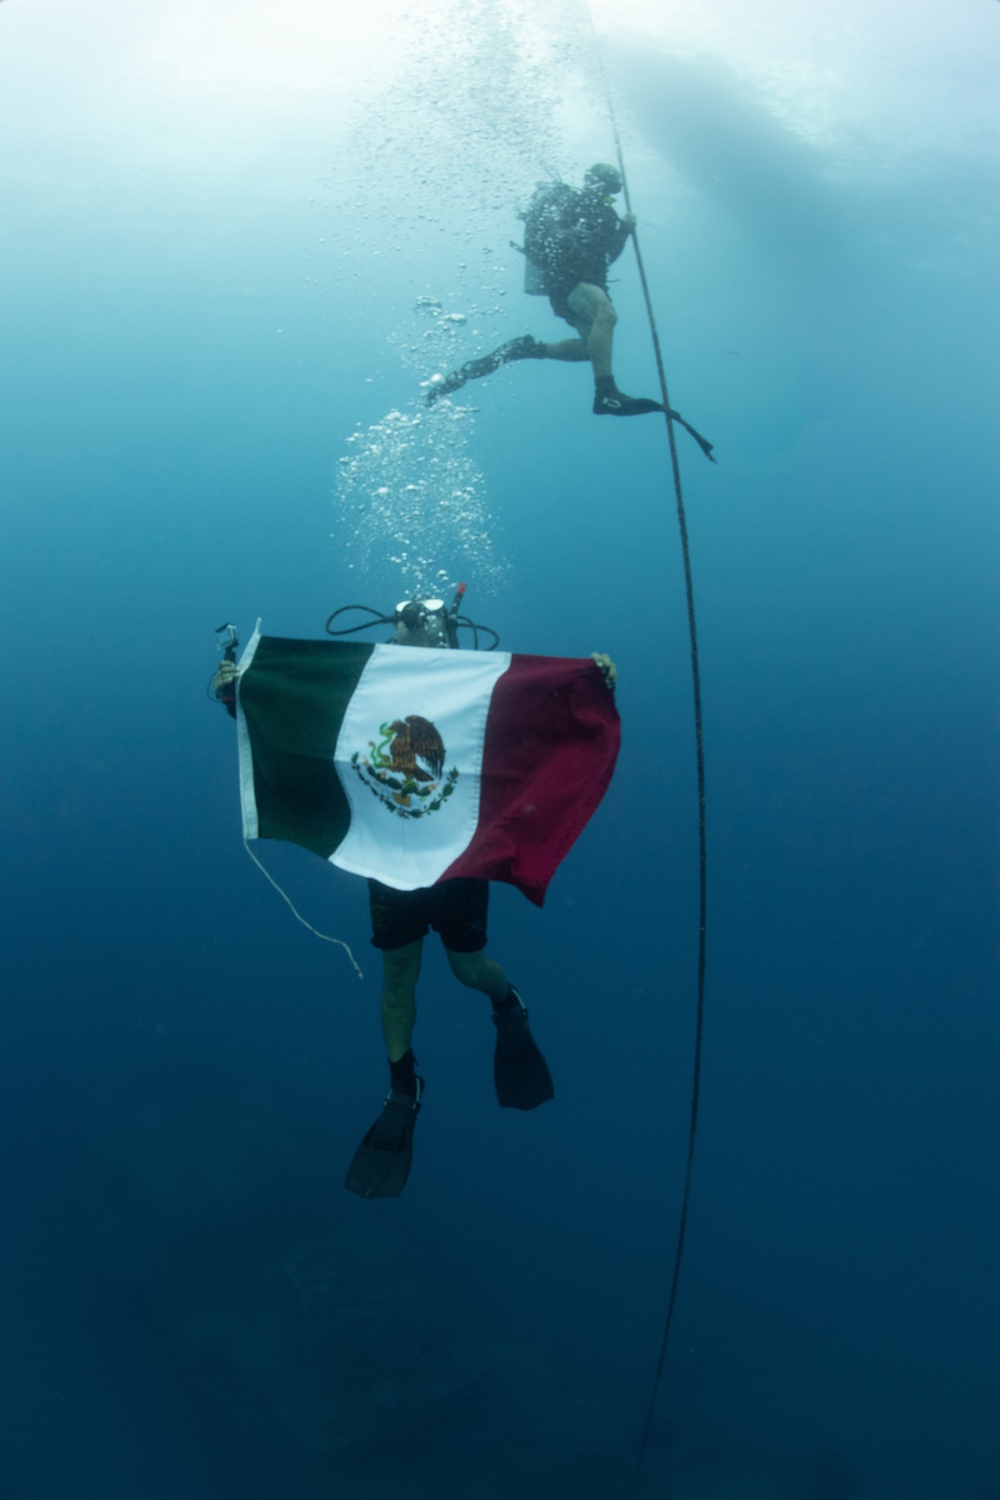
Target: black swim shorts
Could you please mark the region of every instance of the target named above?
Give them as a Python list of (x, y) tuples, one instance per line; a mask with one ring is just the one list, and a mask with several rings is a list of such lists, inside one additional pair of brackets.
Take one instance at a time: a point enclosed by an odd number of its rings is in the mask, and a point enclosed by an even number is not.
[(441, 882), (434, 886), (405, 891), (389, 887), (373, 879), (368, 880), (374, 948), (385, 950), (401, 948), (425, 936), (431, 928), (438, 932), (446, 948), (459, 953), (480, 952), (487, 944), (487, 915), (489, 888), (488, 881), (469, 878), (458, 878)]
[(570, 324), (582, 337), (589, 334), (591, 324), (580, 318), (570, 305), (569, 298), (578, 285), (585, 283), (597, 286), (608, 295), (608, 289), (606, 272), (591, 268), (586, 268), (581, 272), (574, 271), (569, 277), (554, 276), (546, 279), (545, 288), (552, 310), (556, 316)]

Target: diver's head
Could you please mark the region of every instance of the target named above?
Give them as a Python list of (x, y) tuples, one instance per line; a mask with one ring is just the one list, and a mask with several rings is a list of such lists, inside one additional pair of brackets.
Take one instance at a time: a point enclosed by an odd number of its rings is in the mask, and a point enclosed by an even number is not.
[(448, 649), (450, 644), (447, 631), (447, 608), (441, 599), (417, 597), (397, 604), (393, 621), (395, 625), (395, 643), (399, 645)]
[[(458, 613), (466, 592), (465, 582), (458, 584), (450, 608), (439, 598), (417, 596), (399, 603), (391, 615), (362, 604), (350, 604), (339, 607), (326, 619), (326, 633), (334, 637), (350, 636), (377, 626), (390, 626), (395, 630), (392, 643), (400, 645), (460, 650), (459, 629), (472, 631), (474, 649), (479, 650), (481, 635), (489, 642), (484, 649), (492, 650), (499, 646), (499, 636), (492, 628), (480, 624)], [(345, 614), (359, 612), (370, 617), (357, 624), (334, 626), (334, 622)]]
[(584, 185), (585, 189), (595, 190), (603, 194), (613, 196), (621, 192), (623, 187), (623, 183), (621, 175), (615, 166), (605, 163), (596, 163), (586, 171), (584, 178)]

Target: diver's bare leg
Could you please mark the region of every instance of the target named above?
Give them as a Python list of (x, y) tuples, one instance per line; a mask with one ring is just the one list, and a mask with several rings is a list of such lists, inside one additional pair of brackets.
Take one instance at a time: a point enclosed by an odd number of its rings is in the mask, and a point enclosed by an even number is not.
[(545, 358), (567, 362), (582, 362), (590, 358), (585, 341), (581, 337), (553, 343), (549, 342), (543, 345)]
[(602, 288), (582, 281), (572, 290), (567, 299), (569, 307), (584, 335), (588, 355), (592, 364), (595, 378), (612, 376), (613, 335), (617, 317), (613, 304)]
[(381, 1021), (390, 1062), (399, 1062), (410, 1049), (412, 1034), (416, 1018), (415, 988), (420, 969), (423, 941), (420, 939), (403, 947), (383, 951), (383, 984), (381, 1002)]
[(495, 1003), (502, 1003), (507, 997), (510, 986), (502, 968), (497, 961), (487, 956), (485, 950), (471, 953), (457, 952), (446, 948), (446, 955), (454, 976), (464, 985), (484, 993)]

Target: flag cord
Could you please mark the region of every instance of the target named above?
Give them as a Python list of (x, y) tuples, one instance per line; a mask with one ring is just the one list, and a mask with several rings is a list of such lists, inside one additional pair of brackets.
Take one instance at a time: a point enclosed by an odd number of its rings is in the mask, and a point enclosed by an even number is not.
[(250, 847), (245, 837), (242, 842), (247, 853), (271, 885), (283, 898), (297, 919), (312, 933), (319, 939), (339, 945), (345, 950), (360, 980), (364, 977), (349, 945), (344, 940), (321, 933), (300, 914), (287, 894), (274, 879)]
[[(643, 293), (664, 406), (683, 563), (691, 659), (698, 801), (699, 857), (699, 926), (696, 1016), (686, 1168), (666, 1315), (650, 1397), (629, 1491), (629, 1500), (635, 1500), (648, 1447), (673, 1324), (687, 1229), (698, 1121), (704, 1021), (707, 897), (707, 853), (704, 749), (699, 658), (692, 570), (681, 477), (672, 415), (657, 325), (637, 231), (633, 226), (632, 239)], [(627, 212), (631, 213), (631, 201), (621, 139), (611, 90), (594, 21), (588, 5), (588, 13), (622, 182)]]

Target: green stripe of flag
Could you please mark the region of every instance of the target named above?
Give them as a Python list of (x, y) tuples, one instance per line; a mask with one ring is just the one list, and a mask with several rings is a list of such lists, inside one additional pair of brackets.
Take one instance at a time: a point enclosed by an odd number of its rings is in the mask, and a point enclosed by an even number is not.
[[(239, 699), (253, 750), (253, 774), (260, 837), (293, 841), (327, 859), (347, 834), (351, 811), (334, 766), (334, 751), (344, 714), (373, 648), (371, 644), (341, 644), (337, 653), (329, 653), (329, 643), (264, 636), (259, 639), (251, 664), (240, 680)], [(295, 800), (288, 799), (288, 786), (295, 786)]]

